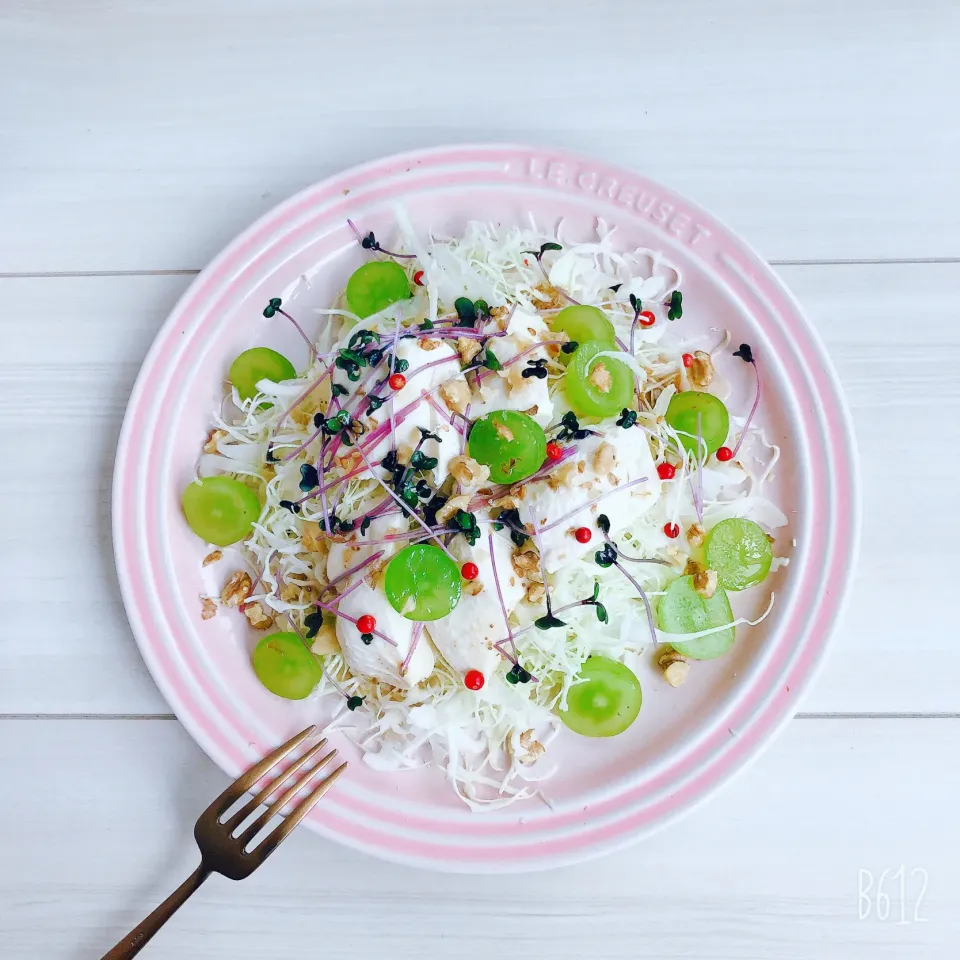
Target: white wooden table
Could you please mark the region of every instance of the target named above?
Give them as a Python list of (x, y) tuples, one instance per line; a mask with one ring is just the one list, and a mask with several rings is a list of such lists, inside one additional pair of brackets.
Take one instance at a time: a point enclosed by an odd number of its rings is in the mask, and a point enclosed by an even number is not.
[(0, 667), (0, 958), (95, 959), (194, 867), (193, 819), (226, 782), (170, 715), (138, 656), (118, 596), (109, 537), (110, 474), (121, 415), (139, 364), (157, 328), (194, 273), (241, 227), (293, 191), (346, 165), (400, 149), (467, 140), (519, 140), (568, 147), (630, 165), (694, 197), (752, 240), (800, 297), (829, 346), (853, 410), (862, 458), (866, 526), (856, 587), (830, 661), (799, 716), (753, 768), (687, 820), (633, 850), (587, 865), (533, 877), (447, 877), (384, 865), (302, 832), (282, 847), (269, 866), (240, 886), (215, 877), (157, 938), (143, 956), (189, 959), (362, 956), (487, 958), (510, 951), (536, 958), (956, 958), (960, 934), (960, 652), (956, 625), (960, 388), (960, 112), (960, 9), (954, 0), (805, 0), (801, 2), (490, 0), (480, 3), (379, 0), (169, 0), (147, 3), (6, 0), (0, 7), (0, 431), (3, 440)]

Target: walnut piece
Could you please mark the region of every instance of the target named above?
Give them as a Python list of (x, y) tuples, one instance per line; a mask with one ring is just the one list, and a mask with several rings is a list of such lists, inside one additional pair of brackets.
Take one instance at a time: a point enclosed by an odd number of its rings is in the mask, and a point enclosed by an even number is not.
[(471, 596), (478, 596), (484, 589), (484, 585), (479, 579), (471, 581), (466, 581), (462, 587), (462, 592)]
[(716, 571), (708, 569), (696, 573), (693, 577), (693, 585), (696, 592), (706, 599), (712, 598), (716, 591), (718, 583), (718, 575)]
[(208, 554), (202, 561), (202, 567), (205, 567), (221, 560), (223, 556), (222, 550), (217, 549)]
[(333, 620), (325, 620), (317, 634), (313, 639), (311, 648), (312, 652), (318, 655), (326, 655), (335, 654), (340, 652), (340, 648), (335, 628), (335, 624)]
[(590, 383), (600, 392), (604, 394), (609, 393), (612, 386), (612, 376), (602, 361), (595, 364), (589, 378)]
[(217, 615), (217, 606), (214, 600), (208, 597), (201, 597), (201, 618), (206, 621)]
[(209, 454), (215, 454), (219, 452), (217, 444), (219, 440), (227, 436), (226, 431), (220, 429), (210, 430), (203, 447), (203, 452)]
[(242, 611), (252, 627), (256, 629), (265, 629), (273, 625), (274, 621), (273, 617), (267, 612), (259, 602), (254, 602), (242, 604)]
[(228, 606), (236, 607), (252, 593), (252, 581), (249, 575), (243, 571), (236, 571), (224, 587), (221, 593), (221, 601)]
[(545, 587), (543, 583), (534, 581), (530, 581), (527, 585), (525, 598), (529, 603), (536, 604), (544, 600), (545, 594)]
[(660, 656), (658, 663), (663, 673), (664, 678), (671, 687), (678, 687), (685, 683), (689, 675), (690, 665), (683, 657), (674, 651), (670, 651)]
[(714, 366), (710, 354), (701, 350), (696, 350), (693, 355), (693, 360), (687, 371), (687, 377), (693, 386), (699, 388), (705, 388), (712, 382), (714, 375)]
[(440, 339), (434, 338), (426, 338), (419, 341), (419, 345), (421, 349), (427, 352), (431, 352), (441, 346), (442, 342)]
[(527, 730), (522, 733), (520, 737), (520, 746), (524, 749), (524, 753), (518, 757), (520, 763), (526, 765), (532, 765), (544, 754), (545, 749), (541, 743), (534, 738), (534, 730)]
[(324, 532), (316, 521), (307, 521), (303, 523), (301, 531), (301, 539), (304, 549), (310, 552), (321, 552), (325, 549)]
[(547, 485), (552, 490), (557, 491), (560, 487), (569, 488), (573, 487), (574, 474), (582, 472), (583, 462), (579, 461), (568, 460), (558, 469), (553, 471), (546, 476)]
[(464, 415), (471, 399), (471, 390), (464, 379), (455, 379), (440, 387), (439, 394), (451, 410)]
[(617, 463), (615, 448), (609, 443), (605, 441), (600, 444), (595, 453), (593, 460), (593, 468), (596, 473), (600, 475), (604, 475), (609, 473), (613, 470)]
[(454, 517), (458, 510), (468, 511), (472, 497), (468, 494), (465, 494), (453, 497), (444, 504), (437, 512), (436, 516), (438, 524), (445, 524)]
[(493, 422), (497, 435), (507, 442), (510, 442), (514, 440), (514, 435), (508, 427), (500, 421), (495, 419)]
[(488, 466), (479, 463), (468, 455), (458, 455), (449, 462), (449, 472), (460, 485), (461, 489), (465, 492), (474, 492), (490, 478), (490, 471)]
[(481, 348), (480, 340), (476, 339), (463, 337), (458, 337), (456, 343), (457, 348), (462, 364), (468, 365), (479, 352)]
[(702, 526), (697, 523), (693, 523), (688, 527), (686, 535), (687, 539), (691, 546), (698, 547), (702, 545), (706, 536), (706, 532)]
[(540, 561), (539, 556), (536, 551), (529, 549), (525, 550), (517, 550), (512, 554), (511, 561), (514, 571), (521, 577), (531, 579), (542, 580), (540, 572)]

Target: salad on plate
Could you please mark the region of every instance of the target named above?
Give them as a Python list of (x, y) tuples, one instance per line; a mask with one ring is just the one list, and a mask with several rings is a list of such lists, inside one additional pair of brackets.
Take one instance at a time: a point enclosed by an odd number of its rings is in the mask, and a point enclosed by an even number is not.
[[(557, 738), (618, 736), (638, 721), (643, 697), (636, 667), (645, 657), (657, 665), (659, 683), (680, 688), (699, 662), (724, 656), (736, 642), (738, 625), (758, 623), (734, 616), (729, 594), (761, 587), (769, 572), (789, 561), (775, 555), (774, 531), (788, 520), (764, 492), (780, 452), (754, 423), (762, 393), (758, 356), (722, 331), (688, 332), (680, 271), (658, 250), (621, 250), (603, 220), (588, 241), (570, 241), (557, 231), (469, 222), (457, 238), (420, 235), (401, 210), (391, 250), (348, 221), (366, 258), (335, 301), (309, 318), (279, 298), (270, 299), (263, 316), (294, 325), (311, 357), (304, 370), (268, 346), (240, 352), (227, 372), (224, 399), (181, 503), (187, 523), (210, 547), (203, 564), (230, 563), (221, 594), (200, 599), (203, 619), (235, 606), (258, 634), (250, 666), (269, 693), (292, 700), (311, 698), (356, 740), (373, 769), (392, 771), (436, 764), (465, 803), (480, 810), (543, 794), (542, 782), (557, 769), (550, 750)], [(747, 374), (755, 396), (747, 411), (728, 411), (729, 384)]]

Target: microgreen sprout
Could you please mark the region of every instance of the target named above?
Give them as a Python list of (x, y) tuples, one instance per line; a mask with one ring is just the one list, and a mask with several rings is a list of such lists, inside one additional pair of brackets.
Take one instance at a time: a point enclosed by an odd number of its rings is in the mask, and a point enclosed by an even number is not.
[(545, 358), (528, 361), (527, 367), (522, 371), (521, 375), (523, 379), (529, 379), (533, 377), (543, 380), (548, 377), (547, 365), (548, 360)]
[(273, 317), (278, 313), (285, 317), (294, 327), (307, 345), (313, 358), (317, 359), (317, 352), (313, 343), (297, 321), (288, 313), (281, 308), (282, 302), (281, 298), (271, 298), (263, 312), (263, 316), (269, 319)]
[(624, 575), (637, 591), (644, 604), (652, 641), (656, 642), (656, 628), (652, 608), (646, 593), (637, 581), (622, 565), (619, 561), (618, 549), (607, 536), (609, 529), (609, 520), (604, 514), (598, 517), (598, 526), (604, 534), (606, 541), (604, 547), (595, 553), (595, 562), (602, 568), (614, 566)]
[(740, 436), (732, 452), (733, 458), (738, 453), (757, 410), (761, 399), (761, 384), (759, 370), (750, 345), (742, 342), (733, 355), (752, 365), (756, 378), (756, 388), (755, 399), (741, 431)]
[(398, 259), (416, 259), (416, 254), (403, 254), (394, 252), (383, 248), (377, 240), (373, 231), (370, 231), (365, 235), (361, 233), (353, 222), (348, 217), (347, 222), (356, 236), (359, 243), (363, 249), (379, 252), (387, 256)]
[(576, 300), (564, 291), (551, 283), (548, 273), (543, 263), (543, 258), (546, 253), (552, 251), (558, 251), (562, 250), (562, 246), (554, 242), (547, 242), (542, 244), (539, 251), (529, 250), (521, 251), (524, 256), (528, 255), (534, 257), (543, 276), (547, 284), (571, 304), (579, 305), (579, 301)]

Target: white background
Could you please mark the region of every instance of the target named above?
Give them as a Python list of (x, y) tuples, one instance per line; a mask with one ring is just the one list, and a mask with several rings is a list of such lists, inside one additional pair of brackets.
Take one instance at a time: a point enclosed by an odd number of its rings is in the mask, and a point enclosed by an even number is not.
[[(139, 364), (156, 330), (197, 269), (248, 222), (294, 191), (347, 165), (399, 150), (448, 142), (507, 139), (574, 149), (632, 167), (693, 197), (751, 240), (800, 297), (837, 364), (852, 409), (862, 457), (865, 516), (862, 561), (831, 659), (798, 717), (752, 769), (686, 820), (636, 848), (589, 865), (520, 878), (443, 877), (383, 864), (300, 832), (244, 884), (213, 878), (144, 952), (151, 958), (452, 957), (771, 958), (955, 958), (960, 937), (960, 655), (956, 617), (960, 398), (960, 7), (953, 0), (637, 1), (242, 0), (127, 3), (3, 0), (0, 12), (0, 429), (4, 453), (0, 529), (0, 958), (96, 959), (194, 868), (193, 821), (226, 781), (173, 720), (138, 656), (118, 596), (109, 538), (110, 473), (122, 412)], [(890, 917), (877, 920), (876, 881), (904, 864), (906, 883), (886, 880)]]

